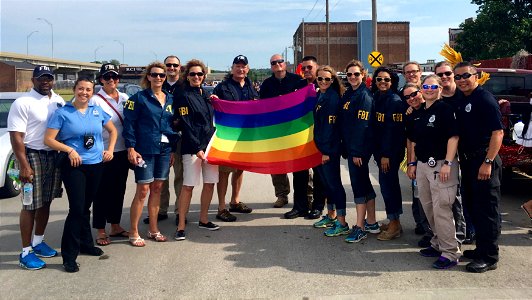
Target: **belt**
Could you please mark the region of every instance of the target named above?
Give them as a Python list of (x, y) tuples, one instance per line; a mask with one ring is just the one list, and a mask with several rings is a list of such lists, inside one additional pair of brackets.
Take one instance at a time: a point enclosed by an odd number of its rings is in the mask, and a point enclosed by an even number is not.
[(419, 161), (423, 163), (427, 163), (430, 159), (431, 158), (432, 158), (437, 161), (440, 160), (444, 160), (445, 158), (446, 157), (440, 158), (436, 158), (432, 156), (428, 156), (430, 157), (426, 159), (418, 158), (418, 162)]
[(487, 153), (487, 148), (485, 149), (480, 149), (475, 151), (467, 152), (460, 152), (459, 154), (460, 158), (462, 158), (466, 160), (468, 160), (481, 156), (485, 156)]

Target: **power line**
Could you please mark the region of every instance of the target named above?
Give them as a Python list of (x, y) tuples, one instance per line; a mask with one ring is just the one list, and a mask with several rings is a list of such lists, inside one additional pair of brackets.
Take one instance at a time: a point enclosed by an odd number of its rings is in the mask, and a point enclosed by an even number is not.
[(341, 2), (341, 0), (337, 0), (336, 4), (335, 4), (331, 10), (331, 11), (335, 9), (337, 5)]
[(316, 5), (319, 0), (316, 0), (316, 1), (313, 6), (311, 10), (309, 12), (305, 18), (306, 19), (307, 19), (314, 9)]

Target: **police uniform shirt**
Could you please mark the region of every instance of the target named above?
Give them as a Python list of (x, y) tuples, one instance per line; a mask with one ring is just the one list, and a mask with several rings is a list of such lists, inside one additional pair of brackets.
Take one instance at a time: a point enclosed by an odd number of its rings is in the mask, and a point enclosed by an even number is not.
[(489, 142), (493, 131), (500, 130), (504, 128), (501, 120), (502, 116), (499, 107), (498, 102), (492, 94), (479, 86), (475, 89), (471, 95), (462, 97), (459, 102), (457, 114), (458, 125), (460, 129), (459, 152), (469, 154), (485, 149), (489, 146)]
[(407, 138), (411, 141), (415, 142), (416, 140), (415, 133), (414, 129), (415, 123), (421, 120), (421, 116), (425, 109), (425, 103), (422, 103), (418, 109), (413, 108), (411, 113), (407, 115), (405, 113), (405, 126)]
[(442, 98), (440, 100), (448, 104), (452, 107), (455, 112), (458, 110), (459, 102), (460, 104), (460, 99), (464, 96), (462, 92), (459, 90), (457, 88), (453, 96), (448, 96), (450, 97), (444, 96), (442, 96)]
[(432, 157), (437, 160), (444, 160), (446, 155), (448, 139), (453, 136), (458, 136), (458, 130), (457, 123), (453, 109), (451, 106), (441, 101), (436, 101), (428, 108), (424, 107), (419, 109), (419, 120), (414, 121), (413, 126), (413, 135), (415, 144), (415, 152), (419, 161), (426, 162)]

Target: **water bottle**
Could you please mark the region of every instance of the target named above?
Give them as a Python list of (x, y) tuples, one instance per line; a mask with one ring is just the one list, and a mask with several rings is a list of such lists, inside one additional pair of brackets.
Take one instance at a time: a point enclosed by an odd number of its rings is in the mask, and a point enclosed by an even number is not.
[(26, 182), (23, 186), (23, 194), (22, 201), (23, 205), (31, 205), (33, 202), (33, 184), (30, 182)]
[(137, 167), (144, 168), (148, 167), (147, 166), (146, 162), (141, 158), (137, 159)]
[(9, 164), (7, 172), (8, 177), (12, 180), (14, 184), (17, 189), (20, 188), (21, 184), (19, 177), (19, 175), (20, 171), (13, 166), (13, 161)]

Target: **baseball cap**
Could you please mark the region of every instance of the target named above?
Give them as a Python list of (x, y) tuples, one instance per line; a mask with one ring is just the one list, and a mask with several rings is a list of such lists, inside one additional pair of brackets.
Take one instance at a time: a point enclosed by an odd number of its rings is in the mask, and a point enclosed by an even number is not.
[(115, 65), (110, 63), (108, 63), (102, 65), (100, 71), (100, 76), (102, 76), (106, 74), (106, 73), (113, 72), (118, 75), (118, 66)]
[(49, 66), (39, 65), (34, 68), (33, 74), (33, 78), (38, 78), (44, 75), (52, 76), (53, 77), (54, 75), (50, 67)]
[(242, 55), (239, 55), (235, 57), (233, 61), (233, 64), (243, 63), (244, 65), (248, 65), (248, 60), (246, 56)]

